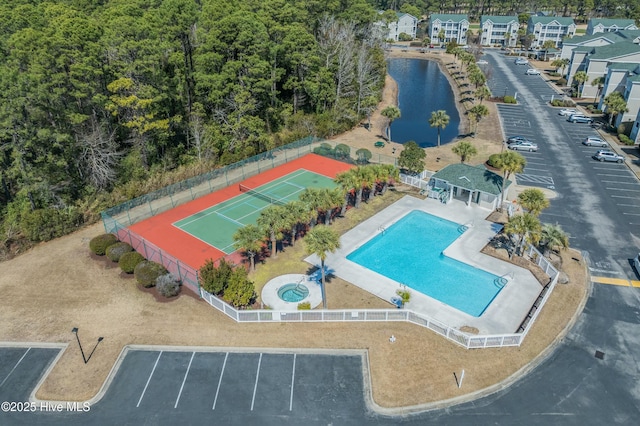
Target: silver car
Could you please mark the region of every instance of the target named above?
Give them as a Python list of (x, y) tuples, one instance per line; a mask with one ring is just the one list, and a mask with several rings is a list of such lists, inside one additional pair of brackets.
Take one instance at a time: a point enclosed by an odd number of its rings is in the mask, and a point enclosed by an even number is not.
[(574, 114), (576, 114), (579, 112), (575, 109), (569, 108), (564, 108), (566, 109), (561, 109), (558, 114), (562, 116), (570, 116)]
[(597, 151), (593, 158), (597, 160), (602, 162), (605, 161), (621, 163), (626, 159), (622, 156), (612, 151), (608, 150), (600, 150), (598, 151)]
[(526, 151), (533, 152), (538, 150), (538, 146), (534, 143), (529, 141), (519, 141), (508, 145), (508, 148), (513, 150)]
[(600, 138), (596, 137), (587, 137), (586, 139), (582, 141), (582, 144), (588, 146), (595, 146), (599, 147), (608, 148), (609, 146), (607, 142)]

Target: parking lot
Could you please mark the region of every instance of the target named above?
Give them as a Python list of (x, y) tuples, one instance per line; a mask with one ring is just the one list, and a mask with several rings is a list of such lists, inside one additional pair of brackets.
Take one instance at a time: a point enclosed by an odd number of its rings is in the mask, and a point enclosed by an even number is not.
[(588, 260), (592, 275), (637, 280), (636, 274), (629, 262), (636, 250), (625, 243), (630, 233), (639, 235), (633, 225), (640, 223), (640, 213), (636, 213), (640, 204), (636, 200), (640, 194), (640, 183), (624, 164), (597, 161), (592, 158), (599, 148), (583, 146), (581, 142), (588, 136), (599, 136), (598, 132), (587, 123), (568, 123), (567, 118), (558, 114), (560, 108), (550, 107), (550, 100), (562, 96), (559, 91), (552, 89), (542, 76), (524, 74), (528, 66), (514, 64), (514, 59), (493, 51), (489, 54), (491, 71), (489, 85), (492, 92), (499, 95), (505, 93), (517, 97), (518, 105), (498, 104), (505, 138), (517, 135), (523, 136), (537, 144), (540, 149), (536, 152), (519, 151), (528, 161), (523, 173), (515, 175), (516, 182), (522, 185), (554, 189), (559, 196), (540, 216), (543, 223), (558, 223), (570, 236), (570, 246), (580, 249)]

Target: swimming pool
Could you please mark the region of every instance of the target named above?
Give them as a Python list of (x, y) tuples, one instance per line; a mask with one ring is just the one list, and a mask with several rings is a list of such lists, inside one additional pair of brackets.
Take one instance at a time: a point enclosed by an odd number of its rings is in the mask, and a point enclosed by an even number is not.
[(497, 276), (445, 256), (441, 253), (464, 232), (464, 228), (455, 223), (418, 210), (414, 210), (347, 256), (348, 260), (365, 267), (472, 316), (479, 317), (499, 292), (502, 287)]

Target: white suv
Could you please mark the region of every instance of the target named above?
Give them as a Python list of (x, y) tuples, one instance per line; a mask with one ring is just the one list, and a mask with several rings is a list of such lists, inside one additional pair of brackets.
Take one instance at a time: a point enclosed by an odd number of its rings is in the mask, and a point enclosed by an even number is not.
[(594, 156), (595, 159), (601, 161), (601, 162), (606, 161), (621, 163), (625, 160), (625, 158), (612, 151), (606, 150), (599, 150)]

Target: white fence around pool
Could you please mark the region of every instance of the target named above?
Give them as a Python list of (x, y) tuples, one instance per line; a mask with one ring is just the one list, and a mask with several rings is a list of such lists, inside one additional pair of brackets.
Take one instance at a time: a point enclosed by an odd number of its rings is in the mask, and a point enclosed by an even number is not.
[(218, 310), (238, 322), (385, 322), (395, 322), (399, 321), (408, 322), (424, 327), (435, 332), (451, 341), (468, 349), (520, 346), (550, 295), (557, 282), (559, 273), (551, 264), (535, 247), (530, 246), (526, 252), (551, 278), (550, 283), (542, 288), (539, 299), (526, 316), (524, 330), (520, 333), (493, 335), (470, 335), (425, 315), (403, 309), (377, 309), (318, 310), (283, 311), (269, 310), (238, 310), (217, 297), (200, 288), (201, 297)]

